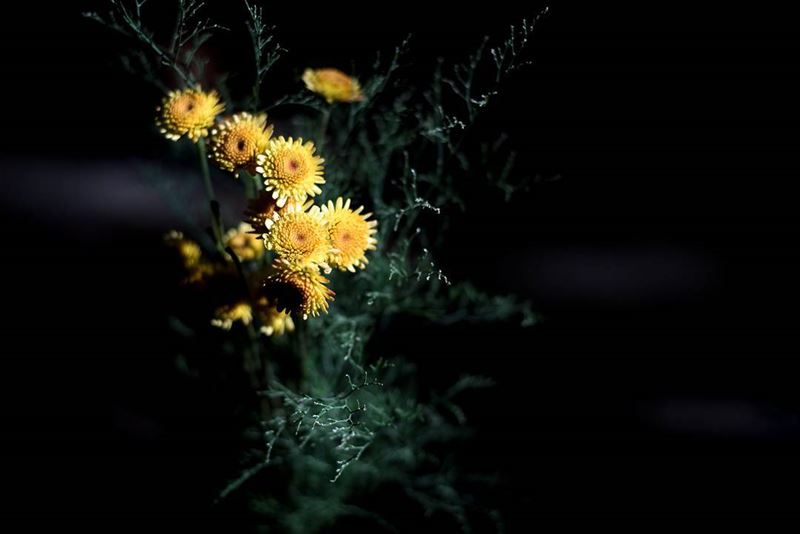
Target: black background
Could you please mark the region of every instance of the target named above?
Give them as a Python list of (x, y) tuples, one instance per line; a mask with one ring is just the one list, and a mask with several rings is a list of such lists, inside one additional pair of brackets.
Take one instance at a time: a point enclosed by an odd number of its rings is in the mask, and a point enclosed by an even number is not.
[[(555, 1), (533, 39), (533, 67), (518, 76), (485, 118), (485, 128), (508, 131), (519, 154), (520, 172), (545, 178), (505, 209), (497, 193), (481, 209), (457, 216), (457, 230), (441, 260), (445, 271), (498, 291), (514, 291), (531, 298), (544, 321), (528, 331), (510, 326), (400, 332), (404, 347), (435, 386), (470, 371), (495, 377), (499, 385), (468, 406), (478, 434), (464, 453), (476, 467), (502, 474), (497, 491), (510, 532), (518, 532), (551, 521), (783, 517), (797, 515), (795, 483), (800, 474), (795, 309), (800, 293), (795, 182), (798, 175), (798, 36), (789, 14), (766, 7), (744, 11), (661, 2), (576, 4)], [(207, 518), (220, 514), (209, 503), (229, 473), (227, 417), (198, 385), (175, 379), (172, 348), (162, 343), (165, 330), (158, 243), (170, 220), (152, 192), (135, 180), (136, 160), (159, 158), (165, 143), (152, 132), (151, 116), (157, 94), (116, 69), (114, 59), (124, 43), (78, 16), (101, 2), (73, 2), (54, 11), (39, 8), (3, 17), (3, 123), (0, 245), (3, 313), (0, 400), (4, 495), (0, 516), (21, 519)], [(367, 66), (375, 49), (388, 49), (412, 32), (415, 68), (439, 54), (460, 60), (480, 39), (543, 7), (497, 2), (480, 9), (433, 10), (430, 4), (404, 2), (387, 13), (371, 4), (350, 3), (303, 7), (285, 3), (268, 11), (290, 53), (282, 74), (295, 75), (306, 65)], [(211, 66), (235, 69), (234, 49), (221, 49)], [(244, 16), (234, 1), (226, 16)]]

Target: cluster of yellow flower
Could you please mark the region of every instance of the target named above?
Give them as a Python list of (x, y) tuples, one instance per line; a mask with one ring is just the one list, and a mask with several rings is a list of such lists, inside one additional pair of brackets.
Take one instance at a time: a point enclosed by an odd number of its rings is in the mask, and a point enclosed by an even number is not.
[[(262, 260), (268, 249), (276, 255), (261, 283), (255, 302), (239, 302), (219, 307), (211, 324), (228, 329), (236, 322), (250, 324), (257, 313), (265, 334), (280, 334), (295, 327), (289, 314), (300, 315), (304, 319), (327, 311), (334, 294), (326, 285), (330, 281), (321, 273), (330, 273), (333, 268), (352, 272), (367, 265), (366, 251), (376, 249), (376, 223), (362, 207), (351, 209), (351, 201), (340, 197), (317, 207), (312, 198), (322, 193), (324, 160), (316, 154), (312, 141), (282, 137), (272, 138), (273, 126), (267, 124), (267, 115), (242, 112), (217, 120), (224, 107), (216, 91), (204, 92), (199, 88), (169, 92), (158, 110), (157, 126), (168, 139), (177, 140), (184, 136), (200, 144), (209, 137), (209, 156), (220, 168), (237, 176), (242, 173), (263, 178), (263, 190), (250, 200), (244, 222), (224, 235), (224, 243), (242, 262)], [(308, 70), (303, 75), (303, 80), (309, 89), (320, 94), (329, 102), (355, 102), (364, 99), (358, 82), (335, 69)], [(189, 281), (201, 279), (212, 271), (200, 257), (199, 247), (178, 233), (168, 235), (168, 241), (176, 247), (190, 273)]]

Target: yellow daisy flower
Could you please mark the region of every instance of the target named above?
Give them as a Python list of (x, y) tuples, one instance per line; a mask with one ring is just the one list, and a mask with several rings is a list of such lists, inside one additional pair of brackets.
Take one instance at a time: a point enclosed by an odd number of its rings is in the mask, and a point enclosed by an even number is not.
[(157, 107), (157, 114), (156, 124), (159, 128), (161, 133), (170, 140), (177, 141), (181, 136), (185, 135), (195, 142), (208, 135), (208, 130), (214, 123), (216, 116), (224, 110), (224, 104), (220, 103), (217, 91), (204, 92), (199, 88), (172, 91), (164, 98), (161, 106)]
[(364, 269), (369, 260), (365, 257), (366, 250), (376, 250), (377, 242), (374, 236), (377, 231), (377, 222), (373, 220), (367, 220), (372, 213), (362, 214), (363, 205), (355, 210), (350, 209), (351, 199), (344, 200), (340, 197), (334, 202), (330, 201), (320, 209), (326, 223), (332, 245), (336, 251), (329, 255), (328, 261), (330, 265), (339, 269), (354, 272), (356, 267)]
[(218, 274), (217, 268), (209, 262), (201, 261), (200, 263), (188, 270), (188, 275), (181, 281), (185, 284), (191, 284), (204, 283), (208, 282), (211, 277)]
[(256, 156), (267, 148), (273, 131), (273, 125), (267, 126), (266, 122), (267, 118), (266, 114), (252, 115), (246, 112), (241, 112), (226, 118), (211, 130), (210, 145), (210, 156), (223, 170), (234, 172), (243, 169), (253, 173), (255, 168)]
[(280, 257), (286, 261), (299, 266), (319, 266), (329, 272), (330, 268), (325, 262), (329, 255), (336, 252), (331, 245), (327, 228), (320, 209), (316, 206), (312, 206), (307, 211), (303, 205), (298, 203), (288, 205), (283, 209), (273, 215), (272, 219), (264, 221), (268, 230), (263, 236), (266, 248), (275, 251)]
[(317, 316), (321, 312), (327, 312), (330, 303), (336, 294), (325, 285), (329, 280), (322, 276), (315, 267), (299, 266), (279, 258), (273, 265), (275, 271), (264, 281), (264, 290), (278, 310), (300, 314), (305, 320), (310, 316)]
[(244, 213), (245, 218), (253, 227), (256, 231), (261, 233), (266, 232), (266, 221), (272, 219), (274, 215), (279, 209), (276, 202), (271, 193), (265, 192), (261, 192), (258, 196), (248, 201), (247, 207)]
[(177, 264), (176, 266), (182, 271), (182, 284), (192, 284), (205, 281), (217, 272), (214, 265), (203, 259), (201, 248), (196, 242), (185, 237), (183, 233), (173, 230), (164, 236), (164, 242), (173, 250)]
[(239, 259), (243, 261), (248, 261), (257, 259), (263, 256), (265, 251), (264, 246), (250, 224), (246, 223), (240, 223), (239, 227), (230, 229), (226, 234), (224, 238), (225, 247), (230, 247)]
[(323, 96), (330, 103), (335, 102), (345, 102), (350, 103), (365, 100), (360, 85), (356, 79), (336, 69), (330, 68), (323, 69), (306, 69), (303, 74), (302, 79), (308, 89)]
[(260, 332), (268, 336), (280, 336), (287, 332), (292, 332), (296, 328), (290, 314), (285, 311), (280, 311), (274, 306), (267, 306), (261, 310), (259, 315), (261, 322)]
[(280, 310), (273, 304), (265, 293), (263, 285), (263, 279), (262, 277), (260, 287), (255, 291), (258, 295), (255, 305), (260, 323), (260, 332), (265, 335), (270, 336), (280, 336), (287, 332), (291, 332), (295, 330), (295, 325), (289, 313), (285, 310)]
[(185, 237), (183, 233), (175, 230), (172, 230), (164, 236), (164, 242), (169, 246), (174, 249), (184, 267), (189, 268), (196, 266), (200, 262), (202, 254), (200, 246), (195, 242)]
[(297, 202), (303, 202), (307, 196), (313, 196), (322, 192), (319, 185), (325, 182), (322, 176), (324, 159), (314, 155), (314, 144), (310, 141), (303, 143), (302, 138), (295, 140), (281, 136), (276, 140), (271, 140), (266, 152), (257, 156), (257, 166), (255, 170), (265, 178), (266, 190), (270, 192), (280, 208), (289, 200)]
[(245, 325), (251, 324), (253, 317), (253, 311), (251, 305), (246, 302), (239, 302), (234, 304), (222, 306), (215, 310), (214, 315), (211, 321), (212, 325), (225, 330), (230, 330), (235, 322), (240, 322)]

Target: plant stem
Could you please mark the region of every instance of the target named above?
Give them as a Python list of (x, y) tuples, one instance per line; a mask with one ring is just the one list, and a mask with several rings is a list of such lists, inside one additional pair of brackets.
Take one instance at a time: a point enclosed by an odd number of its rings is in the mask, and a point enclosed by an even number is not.
[(219, 203), (216, 198), (211, 180), (205, 143), (204, 139), (200, 138), (197, 143), (201, 172), (211, 213), (211, 224), (216, 246), (219, 252), (224, 256), (225, 252), (222, 241), (222, 238), (224, 230), (220, 215)]
[(309, 386), (308, 382), (310, 365), (307, 341), (308, 333), (306, 320), (301, 319), (296, 322), (296, 330), (295, 334), (297, 342), (297, 350), (299, 362), (299, 369), (300, 373), (299, 384), (301, 390), (308, 390)]
[[(259, 344), (259, 333), (252, 322), (247, 324), (247, 328), (248, 340), (250, 344), (249, 350), (246, 350), (245, 353), (250, 355), (250, 361), (244, 366), (250, 376), (251, 386), (255, 389), (260, 389), (264, 387), (261, 382), (259, 372), (262, 368), (262, 363)], [(269, 387), (267, 383), (266, 387)]]
[(253, 175), (244, 169), (239, 172), (239, 177), (243, 182), (246, 198), (251, 199), (256, 197), (260, 189), (260, 183), (257, 175)]
[(322, 116), (320, 124), (320, 128), (318, 136), (317, 143), (318, 151), (321, 153), (325, 145), (327, 131), (330, 119), (331, 112), (332, 106), (328, 105), (322, 112)]
[(240, 172), (240, 176), (243, 182), (245, 193), (246, 199), (251, 199), (255, 197), (254, 188), (254, 184), (251, 175), (245, 171)]

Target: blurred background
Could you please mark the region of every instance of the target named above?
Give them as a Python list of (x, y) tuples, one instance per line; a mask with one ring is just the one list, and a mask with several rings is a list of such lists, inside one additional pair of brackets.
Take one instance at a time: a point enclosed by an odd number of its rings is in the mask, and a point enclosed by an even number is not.
[[(532, 186), (505, 205), (500, 190), (481, 196), (481, 206), (453, 215), (455, 234), (438, 262), (451, 278), (473, 280), (480, 288), (528, 297), (543, 320), (531, 329), (509, 325), (414, 329), (398, 333), (398, 344), (433, 388), (444, 386), (465, 372), (492, 376), (498, 386), (474, 396), (465, 408), (477, 435), (462, 453), (475, 468), (500, 475), (495, 495), (513, 533), (553, 521), (753, 518), (797, 516), (793, 484), (800, 476), (797, 303), (800, 298), (797, 203), (800, 40), (791, 16), (769, 9), (742, 11), (680, 6), (671, 2), (576, 4), (555, 0), (534, 35), (531, 67), (514, 78), (482, 121), (488, 132), (508, 132), (510, 145), (519, 152), (517, 173), (534, 178)], [(175, 372), (175, 347), (167, 343), (161, 235), (183, 224), (147, 171), (156, 168), (184, 179), (199, 201), (189, 216), (204, 217), (201, 185), (190, 158), (186, 168), (159, 163), (167, 145), (151, 124), (159, 93), (123, 72), (116, 61), (127, 42), (79, 16), (83, 11), (102, 9), (104, 3), (86, 1), (48, 9), (36, 5), (2, 18), (4, 137), (0, 150), (0, 198), (3, 314), (0, 383), (0, 435), (5, 491), (0, 517), (22, 519), (227, 519), (211, 502), (235, 466), (227, 414), (214, 403), (214, 393)], [(546, 4), (493, 3), (489, 9), (432, 10), (431, 5), (404, 2), (388, 17), (372, 3), (266, 5), (265, 14), (289, 53), (280, 63), (266, 98), (282, 95), (307, 65), (365, 72), (379, 49), (388, 52), (407, 34), (412, 33), (412, 68), (424, 73), (438, 55), (460, 61), (488, 34), (497, 35)], [(249, 48), (223, 43), (208, 50), (211, 70), (235, 71), (250, 64)], [(246, 13), (238, 3), (208, 2), (234, 28)], [(233, 189), (220, 173), (214, 183), (234, 202)]]

